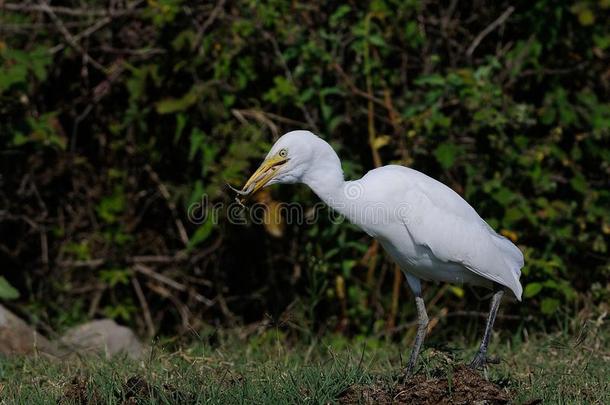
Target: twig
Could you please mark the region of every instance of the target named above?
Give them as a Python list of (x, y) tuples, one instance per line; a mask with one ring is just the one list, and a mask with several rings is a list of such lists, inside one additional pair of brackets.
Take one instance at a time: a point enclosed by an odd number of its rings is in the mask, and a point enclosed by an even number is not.
[(99, 304), (105, 290), (105, 287), (101, 286), (103, 287), (96, 289), (89, 307), (88, 313), (88, 317), (91, 318), (95, 315), (99, 307)]
[(50, 9), (56, 14), (62, 14), (74, 16), (88, 16), (93, 17), (104, 16), (112, 13), (111, 11), (104, 9), (87, 9), (56, 6), (51, 6), (47, 4), (46, 8), (44, 4), (24, 4), (4, 3), (0, 3), (0, 9), (11, 11), (28, 12), (46, 12)]
[(482, 31), (477, 35), (471, 44), (468, 48), (466, 54), (470, 57), (483, 39), (494, 30), (506, 21), (510, 15), (514, 12), (515, 8), (512, 6), (510, 6), (495, 20)]
[(220, 13), (223, 9), (226, 0), (219, 0), (214, 8), (208, 17), (197, 31), (197, 33), (194, 42), (193, 40), (192, 50), (196, 50), (200, 47), (203, 36), (206, 32), (208, 28), (212, 25)]
[(186, 259), (187, 255), (183, 251), (179, 251), (174, 255), (148, 255), (134, 256), (128, 259), (128, 262), (133, 263), (173, 263), (180, 262)]
[(135, 276), (131, 278), (133, 286), (143, 311), (144, 319), (147, 326), (148, 331), (148, 335), (151, 339), (155, 334), (156, 332), (152, 318), (148, 304), (143, 292), (140, 283)]
[[(0, 24), (0, 32), (10, 32), (21, 33), (25, 32), (31, 34), (33, 30), (38, 31), (49, 28), (55, 25), (51, 22), (37, 22), (35, 23), (28, 23)], [(64, 25), (68, 28), (80, 28), (89, 26), (89, 23), (85, 22), (64, 22)]]
[(244, 125), (247, 123), (246, 116), (253, 118), (263, 124), (267, 126), (270, 130), (275, 139), (279, 134), (279, 129), (272, 120), (267, 118), (264, 112), (257, 110), (244, 110), (232, 109), (231, 111), (234, 116)]
[[(134, 256), (126, 258), (126, 262), (130, 264), (134, 264), (138, 263), (142, 264), (151, 263), (178, 263), (186, 261), (190, 257), (183, 251), (179, 251), (173, 255), (144, 255)], [(66, 260), (57, 262), (58, 267), (76, 268), (83, 267), (94, 268), (102, 266), (108, 262), (103, 258), (95, 258), (97, 259), (83, 260)]]
[(182, 221), (178, 215), (175, 203), (171, 199), (170, 193), (165, 185), (161, 181), (158, 175), (152, 168), (149, 164), (145, 164), (145, 169), (149, 174), (151, 178), (157, 185), (159, 191), (164, 198), (171, 212), (174, 217), (174, 221), (179, 234), (181, 240), (184, 245), (188, 246), (189, 242), (189, 238), (184, 225)]
[(279, 129), (273, 121), (277, 121), (285, 124), (294, 125), (301, 127), (309, 127), (307, 123), (278, 115), (276, 114), (254, 109), (232, 109), (231, 112), (238, 120), (244, 124), (248, 121), (244, 117), (249, 117), (253, 118), (269, 127), (275, 137), (279, 136)]
[(187, 306), (178, 299), (166, 288), (160, 285), (156, 285), (153, 283), (147, 283), (148, 288), (165, 298), (168, 298), (174, 305), (178, 311), (181, 317), (184, 329), (189, 329), (189, 324), (190, 312)]
[(100, 258), (101, 259), (82, 260), (70, 261), (72, 260), (61, 261), (56, 264), (60, 267), (75, 268), (83, 267), (94, 268), (101, 266), (105, 263), (105, 260)]
[(519, 75), (515, 75), (509, 78), (512, 72), (518, 72), (523, 64), (525, 59), (534, 43), (534, 37), (530, 36), (527, 41), (524, 45), (519, 53), (514, 57), (509, 59), (506, 64), (506, 68), (499, 74), (498, 81), (499, 83), (503, 83), (507, 78), (509, 79), (503, 87), (507, 88), (511, 86)]
[(373, 102), (387, 109), (386, 103), (382, 100), (373, 96), (373, 95), (366, 92), (362, 90), (355, 85), (350, 78), (341, 67), (338, 63), (333, 63), (333, 67), (339, 74), (343, 79), (349, 88), (353, 93)]
[[(178, 291), (185, 292), (190, 292), (187, 286), (176, 281), (166, 276), (155, 271), (148, 267), (141, 264), (135, 264), (133, 267), (134, 270), (138, 272), (156, 280)], [(197, 293), (193, 293), (193, 297), (198, 301), (209, 307), (214, 306), (214, 301), (207, 298)]]
[[(286, 61), (274, 36), (267, 32), (268, 31), (263, 31), (264, 37), (271, 42), (275, 53), (281, 64), (284, 69), (286, 78), (296, 87), (296, 82), (288, 65)], [(302, 103), (297, 103), (303, 114), (310, 128), (319, 133), (319, 130), (309, 112)]]
[(531, 69), (525, 70), (521, 72), (520, 77), (524, 77), (533, 75), (537, 74), (548, 75), (561, 75), (570, 74), (578, 70), (582, 70), (589, 64), (587, 60), (580, 63), (571, 67), (565, 68), (549, 68)]
[(48, 241), (46, 231), (43, 226), (42, 228), (41, 226), (40, 233), (41, 255), (41, 259), (43, 266), (48, 267), (49, 262), (48, 245)]
[(99, 48), (104, 52), (110, 54), (137, 56), (147, 57), (153, 55), (160, 55), (168, 53), (166, 50), (159, 48), (148, 48), (128, 49), (124, 49), (114, 48), (110, 46), (102, 44)]
[(395, 265), (392, 292), (390, 311), (386, 327), (388, 330), (392, 330), (395, 326), (399, 303), (400, 291), (400, 287), (403, 281), (403, 276), (399, 266)]
[(184, 285), (164, 275), (154, 271), (150, 267), (139, 264), (135, 264), (133, 267), (134, 270), (152, 278), (179, 291), (187, 291), (187, 287)]
[(42, 2), (40, 5), (43, 9), (49, 16), (54, 23), (57, 28), (71, 47), (82, 54), (85, 60), (85, 62), (89, 63), (104, 74), (106, 70), (103, 65), (102, 65), (90, 56), (84, 48), (78, 43), (76, 38), (71, 34), (65, 26), (62, 21), (55, 13), (51, 8), (48, 3)]
[[(98, 21), (97, 22), (81, 32), (73, 36), (74, 40), (78, 41), (91, 35), (109, 23), (115, 18), (118, 17), (123, 16), (130, 13), (145, 0), (139, 0), (130, 4), (123, 12), (118, 12), (106, 13), (106, 16)], [(50, 53), (54, 54), (65, 48), (64, 44), (59, 44), (49, 50)]]
[[(490, 315), (486, 312), (470, 311), (465, 311), (461, 310), (459, 311), (449, 312), (444, 315), (445, 318), (458, 317), (475, 317), (485, 319)], [(503, 314), (497, 314), (497, 319), (516, 320), (524, 321), (526, 322), (533, 321), (534, 317), (530, 315), (526, 316)]]
[[(369, 98), (367, 104), (368, 139), (373, 161), (375, 167), (380, 167), (382, 163), (376, 144), (376, 133), (374, 115), (374, 107), (372, 98)], [(364, 65), (366, 84), (366, 94), (373, 95), (371, 72), (370, 57), (370, 49), (368, 41), (364, 41)], [(366, 36), (368, 37), (370, 30), (370, 23), (372, 16), (370, 12), (365, 19), (365, 24)]]
[(223, 239), (220, 235), (213, 243), (207, 247), (199, 251), (190, 258), (190, 263), (195, 263), (199, 261), (201, 259), (209, 255), (219, 248), (222, 244)]
[[(81, 39), (89, 36), (110, 22), (113, 19), (109, 17), (105, 17), (103, 18), (71, 38), (75, 42)], [(59, 44), (49, 49), (50, 54), (54, 54), (64, 49), (66, 45), (62, 44)]]
[(378, 252), (379, 248), (379, 242), (374, 238), (371, 244), (361, 261), (362, 265), (367, 266), (367, 271), (366, 282), (370, 289), (374, 284), (374, 275), (377, 262), (379, 256)]

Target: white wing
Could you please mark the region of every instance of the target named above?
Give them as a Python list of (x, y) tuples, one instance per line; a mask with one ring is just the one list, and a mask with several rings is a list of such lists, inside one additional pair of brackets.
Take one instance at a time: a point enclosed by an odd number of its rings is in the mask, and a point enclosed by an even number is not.
[(519, 279), (524, 262), (522, 253), (512, 242), (495, 232), (476, 212), (465, 200), (447, 186), (417, 171), (410, 170), (408, 182), (409, 186), (405, 198), (408, 209), (403, 218), (406, 227), (415, 244), (429, 248), (438, 260), (460, 264), (474, 273), (505, 286), (512, 290), (517, 299), (521, 300), (522, 288)]

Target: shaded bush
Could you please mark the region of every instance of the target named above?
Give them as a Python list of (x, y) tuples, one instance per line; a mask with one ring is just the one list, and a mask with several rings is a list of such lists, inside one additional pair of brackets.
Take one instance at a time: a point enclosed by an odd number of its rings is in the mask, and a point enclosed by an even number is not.
[[(349, 224), (336, 224), (324, 217), (315, 224), (268, 226), (230, 224), (223, 209), (217, 222), (189, 220), (189, 207), (205, 198), (208, 203), (230, 203), (232, 198), (224, 183), (241, 185), (277, 136), (290, 129), (308, 128), (328, 139), (339, 152), (347, 177), (358, 177), (373, 166), (392, 162), (411, 166), (445, 182), (465, 197), (494, 228), (517, 243), (527, 256), (523, 280), (526, 304), (511, 310), (534, 316), (540, 324), (581, 306), (579, 296), (598, 302), (608, 301), (609, 169), (609, 133), (608, 4), (603, 1), (471, 4), (387, 1), (357, 2), (234, 2), (132, 1), (111, 7), (104, 1), (91, 1), (85, 10), (78, 2), (64, 0), (48, 8), (30, 3), (3, 3), (0, 18), (0, 150), (1, 179), (0, 299), (15, 299), (18, 306), (40, 321), (62, 328), (86, 317), (103, 315), (121, 319), (152, 333), (182, 331), (208, 324), (258, 321), (268, 314), (281, 325), (294, 325), (311, 331), (330, 328), (352, 333), (384, 332), (414, 315), (405, 284), (373, 242)], [(305, 187), (282, 187), (257, 197), (272, 208), (276, 201), (296, 201), (311, 207), (318, 200)], [(464, 305), (464, 289), (452, 287), (434, 305), (458, 312)], [(435, 296), (439, 287), (429, 286), (426, 294)]]

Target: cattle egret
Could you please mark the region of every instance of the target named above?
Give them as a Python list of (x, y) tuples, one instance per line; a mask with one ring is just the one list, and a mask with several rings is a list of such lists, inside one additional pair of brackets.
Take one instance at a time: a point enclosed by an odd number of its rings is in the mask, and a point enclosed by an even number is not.
[(253, 193), (265, 186), (282, 183), (303, 183), (310, 187), (320, 199), (378, 241), (401, 268), (414, 295), (418, 316), (418, 329), (405, 373), (412, 374), (427, 330), (428, 318), (422, 294), (420, 280), (438, 281), (483, 286), (494, 290), (483, 338), (477, 353), (471, 363), (472, 368), (481, 368), (486, 364), (488, 343), (501, 299), (506, 290), (521, 301), (522, 287), (519, 280), (524, 261), (522, 253), (512, 242), (496, 233), (465, 200), (450, 188), (430, 177), (413, 169), (397, 165), (389, 165), (372, 170), (359, 180), (345, 181), (340, 160), (329, 144), (309, 131), (300, 130), (287, 133), (277, 140), (261, 165), (245, 184), (239, 194), (246, 195)]

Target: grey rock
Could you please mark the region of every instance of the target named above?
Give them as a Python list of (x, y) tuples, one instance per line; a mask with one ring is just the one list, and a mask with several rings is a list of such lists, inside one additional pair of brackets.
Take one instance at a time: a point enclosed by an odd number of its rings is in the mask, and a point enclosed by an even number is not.
[(131, 329), (118, 325), (115, 321), (108, 319), (102, 319), (89, 322), (79, 325), (70, 329), (61, 337), (59, 341), (63, 347), (68, 353), (89, 354), (105, 355), (106, 359), (118, 354), (124, 354), (133, 359), (140, 359), (144, 357), (146, 353), (146, 349), (138, 339)]
[(20, 318), (0, 304), (0, 354), (7, 355), (18, 355), (39, 354), (55, 356), (58, 352), (56, 346), (47, 339), (41, 335), (33, 328)]

